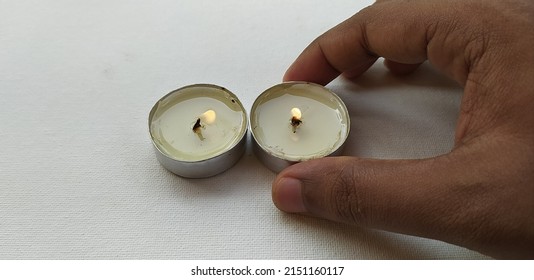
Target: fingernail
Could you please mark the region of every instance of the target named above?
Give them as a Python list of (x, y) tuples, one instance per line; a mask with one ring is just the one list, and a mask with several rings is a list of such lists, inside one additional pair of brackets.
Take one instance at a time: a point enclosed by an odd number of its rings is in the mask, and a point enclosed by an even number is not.
[(274, 188), (273, 196), (273, 200), (276, 206), (281, 210), (286, 212), (295, 213), (299, 213), (306, 212), (302, 197), (302, 184), (300, 180), (293, 178), (287, 177), (283, 177), (276, 182)]

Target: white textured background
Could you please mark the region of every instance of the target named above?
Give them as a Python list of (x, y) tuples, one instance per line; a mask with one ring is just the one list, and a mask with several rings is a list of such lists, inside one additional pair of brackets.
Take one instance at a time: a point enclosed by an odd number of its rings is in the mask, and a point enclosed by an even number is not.
[[(151, 107), (161, 96), (174, 89), (191, 83), (212, 83), (225, 86), (237, 94), (248, 111), (258, 93), (280, 81), (285, 69), (312, 39), (364, 7), (372, 1), (227, 1), (136, 1), (0, 0), (0, 259), (204, 259), (251, 258), (284, 259), (367, 259), (414, 258), (477, 259), (486, 257), (465, 249), (436, 241), (364, 229), (280, 212), (271, 203), (271, 183), (275, 175), (261, 165), (249, 150), (235, 167), (216, 177), (199, 180), (182, 179), (164, 170), (155, 159), (149, 138), (147, 120)], [(446, 153), (451, 147), (461, 94), (460, 88), (425, 64), (415, 75), (402, 78), (391, 76), (380, 63), (354, 83), (339, 79), (328, 85), (345, 100), (352, 117), (352, 130), (346, 153), (364, 157), (387, 158), (420, 158)]]

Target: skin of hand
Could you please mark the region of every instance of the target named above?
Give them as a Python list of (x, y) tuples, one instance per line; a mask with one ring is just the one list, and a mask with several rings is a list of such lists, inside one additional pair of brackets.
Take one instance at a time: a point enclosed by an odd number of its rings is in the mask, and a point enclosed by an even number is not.
[(436, 68), (454, 79), (465, 88), (455, 135), (455, 146), (450, 153), (432, 158), (417, 160), (378, 160), (353, 157), (331, 157), (299, 163), (282, 170), (273, 183), (273, 201), (278, 208), (286, 212), (304, 214), (367, 227), (440, 240), (465, 247), (496, 258), (534, 258), (534, 1), (472, 0), (388, 0), (377, 2), (320, 36), (307, 47), (286, 72), (283, 80), (303, 80), (325, 85), (341, 74), (351, 79), (365, 72), (380, 57), (384, 57), (386, 66), (394, 73), (411, 73), (426, 59)]

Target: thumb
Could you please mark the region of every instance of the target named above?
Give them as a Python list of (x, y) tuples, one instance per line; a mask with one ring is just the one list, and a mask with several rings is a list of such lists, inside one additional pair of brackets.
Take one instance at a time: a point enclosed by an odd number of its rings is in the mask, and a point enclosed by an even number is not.
[(278, 175), (273, 184), (273, 201), (278, 208), (287, 212), (302, 213), (337, 221), (407, 234), (427, 237), (463, 245), (461, 240), (453, 239), (459, 235), (450, 231), (466, 231), (470, 224), (465, 218), (474, 216), (467, 215), (468, 207), (464, 207), (469, 196), (463, 191), (471, 188), (462, 188), (470, 183), (461, 177), (463, 167), (450, 163), (453, 153), (436, 158), (419, 160), (376, 160), (351, 157), (330, 157), (298, 163), (287, 168)]

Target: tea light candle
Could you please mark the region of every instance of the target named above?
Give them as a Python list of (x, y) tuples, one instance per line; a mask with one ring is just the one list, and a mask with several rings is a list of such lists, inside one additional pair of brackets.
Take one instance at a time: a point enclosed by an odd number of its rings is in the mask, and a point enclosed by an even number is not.
[(243, 153), (245, 149), (247, 126), (247, 115), (241, 103), (235, 95), (226, 89), (215, 85), (199, 84), (184, 87), (171, 92), (159, 100), (152, 109), (149, 116), (149, 131), (156, 151), (156, 155), (161, 164), (170, 171), (183, 177), (200, 178), (212, 176), (224, 171), (236, 163)]
[(294, 163), (327, 156), (340, 154), (350, 129), (350, 118), (345, 105), (337, 95), (320, 85), (303, 82), (291, 82), (280, 84), (272, 87), (263, 92), (256, 100), (251, 108), (250, 122), (255, 154), (270, 169), (277, 172)]

